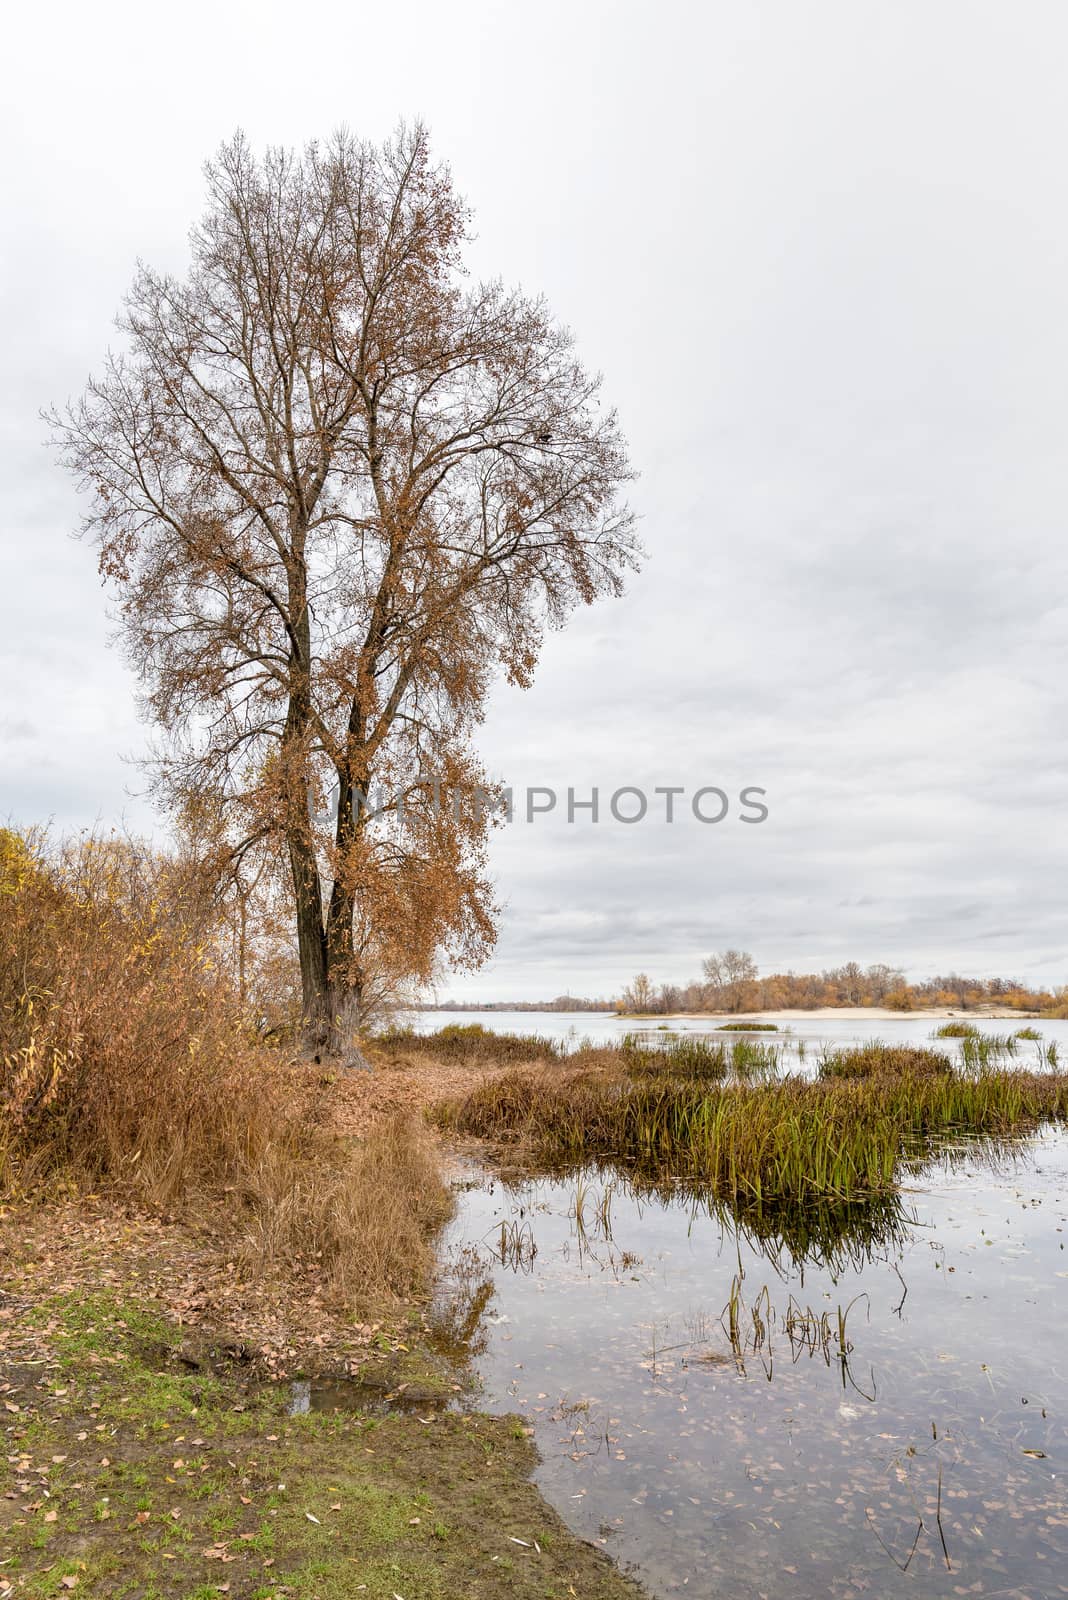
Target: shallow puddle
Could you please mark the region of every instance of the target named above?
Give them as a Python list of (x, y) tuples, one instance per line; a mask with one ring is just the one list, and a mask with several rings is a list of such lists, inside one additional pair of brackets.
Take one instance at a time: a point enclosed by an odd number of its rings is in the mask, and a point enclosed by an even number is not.
[(294, 1379), (289, 1386), (289, 1414), (299, 1415), (311, 1412), (351, 1412), (363, 1414), (387, 1414), (391, 1412), (435, 1413), (457, 1403), (454, 1395), (429, 1392), (420, 1386), (402, 1383), (392, 1387), (344, 1377), (338, 1378)]
[(826, 1226), (757, 1240), (690, 1199), (641, 1197), (610, 1172), (508, 1188), (494, 1180), (463, 1189), (445, 1250), (452, 1287), (439, 1310), (446, 1333), (470, 1338), (484, 1407), (524, 1415), (543, 1455), (538, 1482), (570, 1524), (638, 1573), (654, 1594), (722, 1597), (1008, 1596), (1068, 1596), (1068, 1250), (1068, 1135), (1050, 1130), (1010, 1155), (972, 1149), (926, 1170), (895, 1209), (853, 1217), (854, 1229), (835, 1240)]

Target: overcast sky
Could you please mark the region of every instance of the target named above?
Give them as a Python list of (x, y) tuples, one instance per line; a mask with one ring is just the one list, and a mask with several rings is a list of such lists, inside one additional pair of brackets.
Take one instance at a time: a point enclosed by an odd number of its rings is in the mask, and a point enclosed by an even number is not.
[(619, 409), (640, 477), (632, 493), (649, 559), (624, 600), (600, 604), (549, 640), (534, 689), (498, 691), (480, 741), (491, 771), (511, 782), (610, 793), (621, 784), (766, 788), (767, 822), (663, 823), (516, 822), (497, 836), (493, 863), (504, 911), (497, 957), (480, 975), (443, 986), (466, 998), (614, 992), (639, 968), (658, 980), (692, 977), (704, 952), (730, 943), (753, 951), (762, 971), (858, 959), (1068, 982), (1066, 699), (1068, 695), (1068, 205), (1067, 13), (1062, 4), (976, 0), (730, 0), (730, 4), (445, 4), (284, 6), (193, 1), (177, 9), (126, 5), (20, 7), (6, 26), (2, 214), (4, 532), (0, 554), (0, 815), (66, 825), (150, 819), (128, 759), (146, 743), (89, 549), (71, 541), (78, 500), (44, 447), (38, 408), (78, 393), (103, 354), (137, 258), (181, 271), (188, 229), (202, 207), (201, 162), (240, 125), (256, 143), (300, 143), (340, 124), (382, 138), (401, 116), (422, 116), (477, 216), (472, 268), (545, 292)]

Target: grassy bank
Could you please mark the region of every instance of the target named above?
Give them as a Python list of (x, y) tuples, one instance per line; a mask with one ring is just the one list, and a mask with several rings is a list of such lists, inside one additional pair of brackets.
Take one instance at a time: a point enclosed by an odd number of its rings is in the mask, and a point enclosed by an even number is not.
[[(595, 1549), (570, 1536), (529, 1482), (534, 1450), (518, 1421), (450, 1411), (456, 1385), (444, 1381), (423, 1341), (437, 1235), (453, 1204), (436, 1138), (419, 1112), (439, 1081), (434, 1063), (404, 1036), (378, 1051), (374, 1073), (332, 1074), (260, 1038), (255, 1016), (225, 972), (197, 897), (169, 863), (125, 841), (88, 839), (57, 847), (0, 830), (0, 1417), (6, 1430), (0, 1513), (0, 1596), (47, 1600), (72, 1591), (145, 1600), (253, 1599), (452, 1600), (452, 1596), (621, 1597), (634, 1592)], [(289, 1416), (289, 1380), (303, 1371), (340, 1382), (344, 1411)], [(456, 1046), (448, 1080), (467, 1083), (475, 1038)]]
[(135, 1297), (97, 1294), (2, 1307), (7, 1355), (1, 1378), (6, 1456), (0, 1523), (4, 1548), (0, 1594), (51, 1600), (70, 1591), (153, 1600), (169, 1595), (211, 1600), (222, 1591), (239, 1600), (281, 1595), (323, 1600), (366, 1594), (369, 1600), (448, 1600), (509, 1594), (543, 1600), (575, 1596), (614, 1600), (636, 1593), (598, 1551), (569, 1535), (529, 1482), (534, 1450), (518, 1420), (448, 1412), (431, 1386), (409, 1387), (420, 1403), (382, 1415), (370, 1391), (345, 1411), (289, 1416), (290, 1387), (250, 1383), (247, 1370), (204, 1341), (195, 1342)]

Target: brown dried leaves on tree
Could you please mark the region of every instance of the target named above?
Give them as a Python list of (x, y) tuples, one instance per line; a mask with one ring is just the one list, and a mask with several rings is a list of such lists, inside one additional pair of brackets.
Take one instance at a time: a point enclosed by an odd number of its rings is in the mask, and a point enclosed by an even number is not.
[[(284, 867), (292, 900), (309, 1039), (334, 1048), (341, 1023), (387, 973), (426, 979), (442, 951), (458, 963), (479, 962), (494, 940), (494, 910), (485, 872), (486, 811), (466, 803), (434, 816), (430, 792), (412, 788), (419, 773), (471, 789), (483, 776), (470, 743), (495, 672), (529, 684), (546, 625), (559, 625), (577, 603), (616, 593), (637, 552), (632, 517), (618, 494), (630, 471), (616, 420), (541, 300), (464, 278), (461, 256), (469, 219), (444, 167), (432, 165), (423, 129), (404, 129), (380, 147), (341, 134), (298, 155), (274, 149), (261, 162), (238, 135), (207, 169), (209, 200), (183, 280), (141, 267), (120, 322), (127, 345), (56, 425), (67, 461), (94, 496), (86, 522), (120, 596), (125, 637), (144, 684), (148, 709), (167, 735), (157, 767), (162, 796), (181, 809), (206, 796), (223, 817), (230, 854), (267, 853)], [(371, 818), (359, 795), (409, 787), (404, 821), (392, 810)]]

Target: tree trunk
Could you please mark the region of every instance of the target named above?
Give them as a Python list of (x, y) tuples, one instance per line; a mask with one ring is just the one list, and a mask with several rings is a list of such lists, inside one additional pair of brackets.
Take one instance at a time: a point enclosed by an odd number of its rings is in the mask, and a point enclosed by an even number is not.
[(311, 717), (311, 642), (304, 549), (305, 523), (296, 515), (292, 524), (293, 553), (288, 568), (289, 599), (291, 616), (290, 695), (282, 744), (287, 841), (294, 895), (302, 989), (302, 1030), (304, 1047), (317, 1061), (325, 1054), (336, 1054), (341, 1047), (338, 999), (332, 992), (321, 883), (309, 802), (306, 741)]
[(331, 1024), (326, 946), (320, 880), (314, 850), (305, 837), (291, 831), (288, 842), (295, 905), (302, 992), (302, 1028), (305, 1048), (317, 1055), (328, 1048)]
[(353, 928), (354, 892), (346, 870), (346, 854), (354, 841), (359, 821), (356, 813), (353, 782), (349, 777), (339, 774), (338, 811), (335, 840), (338, 862), (326, 917), (325, 945), (328, 986), (338, 1039), (335, 1048), (343, 1053), (356, 1052), (352, 1034), (359, 1020), (361, 985), (355, 957)]
[[(302, 784), (296, 784), (289, 798), (288, 848), (294, 893), (302, 990), (302, 1032), (304, 1049), (318, 1061), (327, 1056), (351, 1059), (354, 1064), (367, 1065), (355, 1048), (353, 1034), (362, 994), (355, 959), (353, 935), (354, 894), (341, 873), (336, 876), (325, 916), (319, 866), (307, 816), (307, 798)], [(355, 818), (352, 788), (343, 783), (339, 797), (339, 857), (354, 834)]]

